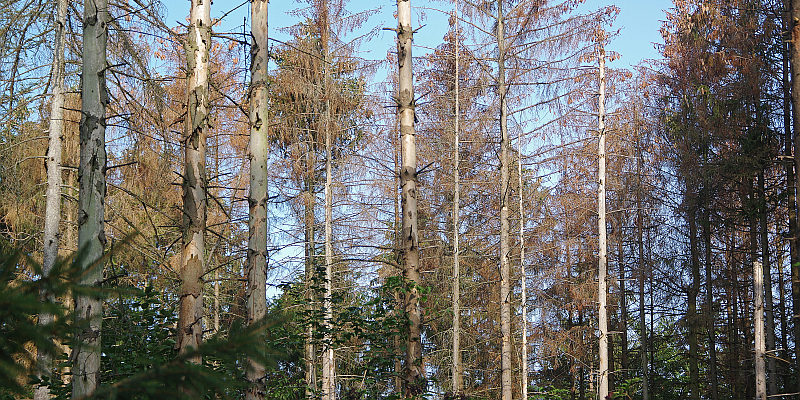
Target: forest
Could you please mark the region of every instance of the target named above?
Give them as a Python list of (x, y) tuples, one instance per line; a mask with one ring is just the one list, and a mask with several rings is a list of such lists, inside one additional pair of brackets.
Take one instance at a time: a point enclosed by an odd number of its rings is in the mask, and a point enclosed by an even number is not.
[[(620, 54), (607, 49), (621, 33), (614, 23), (623, 6), (592, 8), (583, 0), (508, 0), (390, 1), (304, 0), (272, 2), (289, 13), (268, 14), (269, 0), (180, 2), (184, 19), (167, 18), (173, 0), (0, 0), (0, 399), (338, 399), (545, 400), (800, 399), (800, 262), (797, 189), (800, 179), (800, 17), (800, 0), (673, 0), (661, 23), (657, 58), (618, 68)], [(375, 50), (379, 37), (390, 38), (395, 44)], [(390, 26), (376, 17), (393, 13)]]

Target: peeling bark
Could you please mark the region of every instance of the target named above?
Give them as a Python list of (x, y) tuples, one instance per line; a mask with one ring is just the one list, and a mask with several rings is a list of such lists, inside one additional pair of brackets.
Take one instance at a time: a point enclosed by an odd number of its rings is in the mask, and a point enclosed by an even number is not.
[[(185, 48), (188, 74), (187, 85), (188, 96), (186, 126), (183, 142), (184, 149), (183, 204), (184, 209), (183, 222), (183, 243), (181, 265), (179, 273), (181, 281), (177, 345), (180, 354), (196, 348), (203, 342), (203, 275), (205, 271), (204, 240), (206, 225), (206, 176), (205, 165), (209, 110), (209, 56), (211, 25), (210, 14), (210, 3), (200, 0), (192, 0), (188, 33)], [(198, 357), (194, 357), (189, 361), (200, 364), (202, 360)]]
[[(65, 101), (64, 86), (64, 41), (64, 34), (66, 22), (67, 0), (58, 0), (55, 24), (53, 59), (51, 70), (52, 92), (48, 132), (49, 140), (46, 165), (47, 175), (47, 184), (45, 218), (43, 241), (43, 256), (42, 273), (43, 277), (48, 277), (54, 266), (58, 256), (60, 235), (59, 228), (61, 218), (62, 178), (62, 152), (64, 108)], [(39, 379), (52, 377), (53, 363), (52, 355), (40, 348), (37, 355), (37, 375)], [(49, 398), (49, 388), (45, 386), (35, 386), (34, 391), (34, 400), (44, 400)], [(39, 325), (45, 326), (53, 322), (53, 316), (47, 313), (39, 315)], [(47, 293), (42, 293), (43, 302), (51, 296)]]
[[(84, 2), (83, 49), (81, 93), (82, 99), (82, 114), (80, 128), (79, 200), (78, 235), (79, 252), (75, 262), (83, 272), (80, 281), (81, 285), (94, 286), (99, 285), (103, 274), (102, 256), (106, 242), (104, 231), (104, 203), (106, 191), (106, 153), (105, 146), (106, 108), (108, 101), (105, 79), (107, 30), (107, 0), (92, 0)], [(101, 345), (102, 303), (99, 298), (82, 294), (76, 298), (75, 324), (77, 328), (73, 357), (73, 387), (72, 398), (79, 398), (92, 394), (99, 384)]]
[[(251, 54), (251, 73), (249, 110), (250, 130), (250, 190), (248, 198), (249, 208), (249, 231), (247, 255), (247, 317), (248, 325), (263, 322), (267, 312), (266, 295), (266, 287), (268, 268), (267, 244), (268, 240), (268, 157), (269, 151), (267, 71), (268, 65), (268, 0), (253, 0), (251, 4), (251, 35), (252, 39)], [(245, 393), (245, 400), (263, 400), (266, 394), (265, 383), (265, 366), (253, 359), (248, 359), (245, 374), (245, 378), (249, 385)]]
[(405, 363), (403, 367), (403, 391), (406, 398), (413, 398), (423, 394), (428, 389), (424, 371), (421, 343), (421, 317), (418, 287), (420, 283), (418, 230), (417, 217), (417, 195), (416, 191), (417, 175), (415, 134), (414, 125), (415, 112), (412, 61), (413, 30), (411, 24), (411, 11), (410, 0), (397, 0), (398, 25), (397, 32), (397, 45), (399, 72), (398, 116), (401, 136), (401, 169), (400, 174), (402, 197), (402, 260), (403, 274), (408, 286), (404, 300), (404, 309), (409, 322), (407, 337)]

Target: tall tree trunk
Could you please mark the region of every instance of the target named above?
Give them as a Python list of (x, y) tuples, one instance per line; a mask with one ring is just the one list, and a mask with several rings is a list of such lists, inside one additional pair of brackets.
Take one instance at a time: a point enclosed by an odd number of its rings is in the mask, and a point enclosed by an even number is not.
[(617, 239), (618, 249), (619, 271), (620, 311), (618, 323), (620, 339), (620, 367), (618, 380), (624, 383), (628, 378), (629, 363), (628, 352), (628, 309), (626, 283), (627, 279), (625, 266), (623, 237), (622, 236), (622, 218), (620, 217), (618, 240)]
[(599, 136), (598, 159), (598, 241), (598, 309), (599, 347), (598, 399), (606, 399), (609, 393), (609, 363), (607, 307), (607, 261), (606, 196), (605, 190), (606, 180), (605, 127), (605, 53), (602, 43), (602, 39), (598, 37), (599, 93), (598, 132)]
[[(185, 46), (188, 76), (187, 83), (188, 99), (185, 137), (183, 139), (185, 161), (183, 181), (183, 244), (180, 275), (181, 282), (177, 344), (180, 355), (196, 348), (202, 343), (203, 329), (203, 275), (205, 271), (204, 243), (207, 203), (206, 191), (207, 181), (205, 165), (210, 108), (209, 91), (209, 55), (211, 31), (210, 2), (201, 0), (191, 0), (191, 8), (187, 39)], [(189, 361), (199, 364), (203, 360), (198, 356), (194, 356)]]
[(452, 356), (453, 361), (452, 370), (452, 390), (455, 397), (461, 396), (463, 389), (463, 371), (460, 344), (460, 316), (461, 312), (460, 299), (460, 237), (459, 233), (460, 203), (460, 77), (460, 27), (458, 11), (458, 0), (455, 0), (455, 68), (454, 81), (455, 89), (454, 100), (455, 104), (454, 123), (454, 167), (453, 232), (453, 273), (452, 296), (453, 319)]
[(696, 208), (694, 205), (697, 199), (691, 198), (687, 200), (693, 204), (688, 207), (687, 214), (689, 232), (692, 282), (687, 295), (688, 299), (688, 309), (686, 318), (689, 330), (688, 342), (689, 346), (689, 363), (690, 381), (689, 386), (692, 400), (700, 400), (699, 368), (698, 364), (699, 358), (698, 340), (699, 330), (699, 317), (697, 313), (697, 299), (700, 289), (700, 269), (696, 217)]
[[(792, 122), (792, 132), (795, 155), (800, 147), (800, 137), (797, 133), (800, 129), (800, 0), (789, 0), (790, 46)], [(792, 260), (791, 270), (792, 282), (792, 298), (794, 315), (800, 315), (800, 257), (797, 250), (798, 235), (797, 222), (795, 217), (795, 228), (792, 240), (795, 250), (793, 254), (799, 260)], [(795, 369), (797, 386), (795, 392), (799, 393), (796, 398), (800, 400), (800, 346), (795, 346)], [(800, 170), (800, 157), (794, 157), (794, 186), (795, 192), (800, 180), (800, 174), (796, 173)], [(793, 324), (795, 338), (800, 338), (800, 322), (794, 317)], [(795, 215), (798, 209), (794, 207)]]
[[(268, 118), (268, 20), (268, 0), (252, 0), (251, 5), (251, 79), (249, 91), (250, 153), (250, 190), (248, 198), (249, 210), (249, 231), (247, 255), (248, 268), (247, 314), (248, 325), (264, 321), (267, 308), (266, 300), (268, 221), (268, 157), (269, 153)], [(249, 385), (245, 393), (245, 400), (263, 400), (266, 394), (265, 383), (265, 366), (253, 359), (248, 359), (245, 376)]]
[(767, 396), (765, 374), (765, 362), (764, 358), (765, 354), (764, 327), (764, 295), (763, 270), (760, 261), (754, 260), (753, 265), (754, 293), (754, 299), (755, 307), (754, 311), (755, 339), (755, 364), (756, 386), (756, 400), (767, 400)]
[[(43, 241), (43, 258), (42, 271), (43, 277), (49, 276), (57, 260), (59, 249), (59, 227), (61, 218), (62, 188), (62, 152), (63, 130), (65, 96), (64, 91), (64, 53), (65, 43), (64, 34), (66, 22), (67, 0), (58, 0), (55, 24), (53, 58), (51, 70), (51, 102), (48, 133), (49, 139), (46, 164), (47, 174), (47, 184), (45, 218)], [(37, 356), (37, 376), (40, 380), (52, 378), (53, 362), (52, 354), (44, 349), (39, 349)], [(47, 386), (37, 385), (34, 390), (34, 400), (44, 400), (49, 398), (49, 390)], [(38, 322), (42, 326), (46, 326), (53, 322), (53, 316), (48, 313), (41, 313)], [(42, 301), (48, 301), (52, 297), (47, 293), (42, 293)]]
[(316, 222), (315, 209), (316, 205), (314, 167), (316, 159), (314, 155), (314, 146), (309, 140), (306, 161), (308, 170), (306, 171), (310, 176), (305, 179), (304, 186), (305, 207), (304, 214), (305, 270), (305, 292), (306, 310), (308, 317), (306, 329), (304, 362), (305, 366), (305, 380), (306, 386), (305, 395), (306, 399), (314, 398), (315, 393), (318, 389), (317, 384), (317, 350), (315, 337), (316, 333), (317, 290), (316, 249)]
[(333, 345), (333, 316), (332, 305), (333, 275), (332, 214), (332, 137), (330, 126), (330, 98), (328, 79), (330, 57), (328, 47), (329, 37), (327, 29), (328, 25), (327, 16), (327, 2), (322, 2), (325, 17), (322, 22), (323, 30), (321, 41), (323, 49), (323, 86), (325, 102), (324, 106), (323, 125), (325, 140), (326, 159), (325, 168), (326, 172), (325, 193), (325, 224), (324, 228), (325, 240), (325, 273), (324, 282), (325, 286), (324, 313), (324, 323), (326, 328), (323, 337), (322, 388), (322, 400), (335, 400), (335, 357)]
[(511, 336), (511, 274), (508, 256), (510, 251), (509, 238), (509, 193), (510, 189), (509, 180), (509, 143), (507, 121), (507, 88), (505, 68), (506, 47), (505, 40), (505, 18), (503, 12), (503, 0), (497, 0), (497, 10), (496, 37), (498, 49), (498, 94), (500, 102), (500, 131), (501, 135), (500, 148), (500, 168), (501, 172), (500, 193), (500, 286), (500, 299), (501, 305), (500, 316), (502, 341), (501, 356), (501, 400), (512, 400), (512, 359)]
[[(106, 240), (104, 229), (104, 205), (106, 190), (106, 167), (107, 157), (105, 147), (106, 108), (108, 99), (105, 79), (108, 8), (106, 0), (84, 1), (83, 27), (82, 112), (80, 127), (79, 205), (79, 254), (76, 259), (77, 266), (83, 272), (80, 281), (81, 285), (94, 286), (99, 285), (103, 274), (103, 253)], [(75, 322), (78, 329), (73, 356), (73, 398), (78, 398), (92, 394), (99, 383), (101, 348), (102, 302), (97, 296), (83, 294), (76, 298)]]
[[(766, 196), (764, 171), (759, 171), (758, 176), (759, 208), (759, 217), (761, 240), (761, 262), (763, 269), (763, 284), (765, 288), (764, 299), (766, 330), (765, 334), (766, 350), (773, 353), (776, 349), (775, 342), (775, 331), (774, 308), (772, 289), (771, 264), (770, 259)], [(767, 369), (769, 373), (768, 380), (769, 393), (772, 395), (778, 395), (777, 374), (776, 354), (772, 354), (767, 361)]]
[[(800, 276), (796, 271), (798, 263), (800, 263), (800, 252), (798, 252), (797, 211), (796, 198), (796, 186), (794, 162), (785, 161), (787, 210), (789, 222), (790, 271), (792, 277)], [(787, 41), (783, 51), (783, 87), (784, 91), (783, 106), (784, 134), (784, 156), (791, 160), (793, 143), (792, 130), (793, 123), (792, 104), (792, 83), (790, 77), (791, 64), (790, 59), (793, 44)], [(789, 391), (790, 374), (784, 373), (784, 392)], [(782, 345), (784, 359), (789, 361), (791, 356), (787, 345)], [(798, 315), (800, 310), (800, 304), (794, 300), (793, 314)], [(782, 319), (782, 337), (785, 342), (788, 333), (784, 326), (785, 320)], [(788, 13), (784, 13), (784, 29), (789, 30)], [(795, 290), (796, 281), (792, 278), (792, 293), (800, 289)], [(786, 303), (781, 299), (781, 308), (786, 307)], [(780, 295), (784, 296), (783, 285), (781, 285)], [(797, 330), (794, 330), (795, 337), (800, 337)], [(789, 2), (784, 0), (785, 5)], [(794, 327), (795, 320), (792, 319)], [(781, 272), (781, 282), (783, 276)]]
[(707, 335), (709, 358), (709, 377), (711, 385), (711, 396), (712, 400), (716, 400), (719, 398), (718, 391), (717, 357), (716, 350), (716, 335), (715, 324), (716, 318), (714, 310), (714, 299), (713, 295), (714, 291), (712, 276), (712, 263), (710, 207), (708, 196), (709, 189), (707, 187), (710, 183), (706, 176), (706, 187), (704, 191), (703, 237), (705, 250), (705, 284), (706, 288), (705, 311), (705, 317), (707, 325)]
[(636, 215), (639, 277), (639, 310), (640, 336), (640, 352), (641, 366), (642, 388), (642, 400), (649, 400), (648, 361), (648, 334), (646, 321), (645, 302), (645, 283), (646, 273), (645, 268), (643, 230), (642, 199), (642, 152), (640, 139), (638, 133), (638, 113), (637, 116), (637, 151), (638, 155), (637, 160), (637, 208)]
[(401, 179), (402, 201), (402, 263), (404, 277), (408, 285), (404, 301), (404, 306), (409, 325), (407, 335), (406, 354), (403, 375), (405, 397), (409, 398), (422, 395), (427, 389), (422, 356), (421, 337), (422, 323), (421, 318), (418, 287), (420, 283), (419, 266), (419, 252), (417, 210), (417, 175), (415, 133), (414, 129), (415, 107), (412, 60), (413, 30), (411, 23), (411, 9), (410, 0), (397, 0), (397, 12), (398, 24), (397, 33), (399, 86), (398, 111), (401, 139)]
[(528, 356), (527, 327), (528, 323), (527, 318), (527, 279), (525, 263), (525, 251), (524, 228), (525, 224), (523, 200), (524, 198), (523, 187), (522, 150), (522, 133), (518, 139), (518, 181), (519, 217), (519, 232), (520, 254), (520, 271), (521, 275), (520, 279), (521, 291), (521, 324), (522, 328), (521, 339), (521, 389), (522, 399), (528, 399)]

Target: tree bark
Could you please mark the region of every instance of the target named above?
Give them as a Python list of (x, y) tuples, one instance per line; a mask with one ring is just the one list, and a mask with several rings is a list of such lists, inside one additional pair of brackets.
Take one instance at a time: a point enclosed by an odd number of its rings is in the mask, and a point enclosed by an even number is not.
[(452, 370), (452, 388), (453, 394), (456, 398), (463, 393), (463, 371), (460, 344), (460, 316), (461, 312), (460, 301), (460, 237), (459, 233), (460, 203), (460, 124), (460, 66), (459, 62), (460, 50), (460, 26), (458, 18), (458, 0), (455, 0), (455, 35), (454, 46), (455, 64), (454, 85), (455, 89), (454, 100), (455, 104), (454, 123), (454, 149), (453, 154), (454, 160), (453, 175), (454, 173), (453, 227), (453, 273), (452, 296), (453, 319), (452, 356), (453, 361)]
[[(53, 58), (51, 70), (51, 102), (48, 133), (49, 139), (46, 164), (47, 176), (47, 185), (43, 242), (43, 254), (42, 273), (43, 277), (49, 276), (57, 260), (59, 248), (59, 227), (61, 218), (62, 178), (62, 152), (64, 109), (65, 100), (64, 87), (64, 53), (65, 43), (64, 34), (66, 22), (67, 0), (58, 0), (55, 24)], [(52, 378), (53, 362), (53, 355), (40, 348), (37, 354), (37, 375), (40, 380)], [(37, 385), (34, 389), (34, 400), (44, 400), (49, 398), (49, 386)], [(41, 313), (38, 322), (40, 326), (47, 326), (53, 322), (53, 316), (48, 313)], [(47, 293), (41, 293), (41, 301), (48, 301), (52, 297)]]
[(764, 295), (763, 270), (760, 261), (754, 260), (753, 265), (754, 293), (754, 299), (755, 307), (754, 311), (755, 351), (756, 398), (758, 400), (767, 400), (766, 382), (765, 375), (765, 362), (764, 358), (765, 354), (764, 325)]
[(508, 256), (510, 251), (509, 238), (509, 170), (507, 114), (507, 88), (505, 68), (506, 47), (505, 42), (505, 18), (503, 12), (503, 0), (497, 0), (497, 10), (496, 37), (498, 49), (498, 95), (500, 102), (500, 131), (501, 135), (500, 148), (500, 168), (501, 172), (500, 193), (500, 271), (501, 333), (502, 337), (501, 358), (501, 400), (512, 400), (512, 360), (511, 337), (511, 274)]
[(691, 198), (687, 200), (693, 204), (688, 207), (687, 213), (687, 217), (689, 228), (689, 233), (692, 283), (687, 294), (688, 299), (688, 308), (686, 318), (689, 330), (688, 340), (689, 348), (689, 366), (690, 380), (689, 387), (692, 400), (700, 400), (699, 364), (698, 366), (699, 358), (698, 340), (699, 332), (699, 317), (697, 313), (697, 299), (700, 289), (700, 269), (696, 217), (696, 208), (694, 205), (697, 199)]
[[(251, 4), (251, 79), (249, 92), (250, 152), (250, 190), (248, 198), (249, 212), (249, 231), (247, 255), (248, 268), (247, 315), (249, 325), (263, 322), (267, 312), (266, 295), (266, 284), (268, 269), (268, 253), (267, 249), (268, 235), (268, 157), (269, 153), (268, 88), (268, 0), (253, 0)], [(245, 400), (263, 400), (266, 394), (265, 383), (265, 366), (253, 359), (248, 359), (245, 377), (249, 385), (245, 393)]]
[(607, 304), (607, 250), (606, 209), (606, 174), (605, 133), (605, 53), (602, 43), (598, 43), (599, 80), (598, 121), (599, 146), (598, 151), (598, 234), (598, 311), (599, 345), (598, 397), (605, 400), (609, 394), (609, 366)]
[[(758, 176), (759, 206), (759, 212), (761, 255), (761, 260), (763, 279), (763, 285), (765, 289), (764, 296), (764, 317), (766, 325), (765, 339), (766, 347), (766, 351), (774, 352), (776, 350), (775, 341), (775, 331), (774, 308), (772, 289), (771, 264), (770, 259), (766, 196), (764, 171), (759, 171)], [(774, 354), (766, 360), (768, 373), (768, 388), (771, 395), (778, 395), (777, 374), (776, 354)]]
[[(184, 354), (199, 347), (203, 339), (203, 275), (205, 271), (204, 238), (206, 223), (207, 199), (206, 195), (207, 183), (205, 164), (210, 109), (209, 90), (209, 57), (211, 26), (210, 11), (210, 2), (201, 0), (191, 0), (190, 20), (185, 48), (187, 63), (187, 91), (188, 95), (186, 125), (183, 141), (184, 150), (183, 203), (183, 244), (180, 273), (181, 282), (177, 342), (179, 354)], [(193, 356), (189, 361), (198, 364), (202, 362), (200, 356)]]
[(328, 47), (329, 36), (327, 29), (328, 25), (327, 16), (327, 3), (322, 1), (325, 16), (321, 24), (323, 28), (321, 40), (323, 51), (323, 84), (324, 106), (323, 125), (325, 140), (326, 161), (325, 166), (326, 180), (324, 189), (325, 193), (325, 224), (324, 228), (325, 240), (325, 275), (324, 279), (325, 291), (325, 296), (323, 304), (325, 314), (324, 318), (325, 330), (323, 337), (322, 390), (322, 400), (335, 400), (335, 357), (333, 345), (333, 338), (332, 283), (333, 277), (332, 212), (332, 135), (330, 127), (330, 97), (328, 80), (330, 57)]
[(519, 216), (520, 220), (519, 225), (520, 263), (520, 271), (521, 275), (520, 279), (521, 291), (521, 324), (522, 330), (521, 337), (521, 389), (522, 399), (528, 399), (528, 356), (527, 327), (528, 323), (527, 318), (527, 279), (525, 263), (525, 251), (524, 228), (525, 224), (523, 199), (524, 199), (523, 187), (522, 150), (522, 133), (518, 139), (518, 182)]
[[(797, 151), (800, 147), (800, 135), (796, 135), (800, 128), (800, 0), (789, 0), (790, 53), (791, 75), (792, 131), (794, 150), (794, 191), (798, 186), (800, 175), (796, 172), (800, 170), (800, 157), (796, 157)], [(800, 262), (792, 261), (791, 269), (792, 283), (792, 293), (793, 311), (795, 316), (800, 315)], [(795, 370), (797, 386), (795, 392), (800, 392), (800, 346), (795, 346)], [(793, 255), (799, 258), (797, 250), (798, 230), (795, 218), (795, 229), (792, 238), (795, 250)], [(800, 338), (800, 322), (797, 318), (793, 318), (794, 338)], [(797, 211), (796, 204), (794, 210), (796, 216)], [(800, 399), (800, 394), (795, 398)]]
[[(105, 79), (108, 8), (106, 0), (84, 1), (83, 29), (82, 92), (82, 114), (80, 128), (79, 205), (79, 252), (75, 261), (79, 269), (83, 272), (79, 283), (88, 286), (98, 286), (103, 276), (103, 253), (106, 240), (104, 229), (104, 203), (106, 191), (106, 167), (107, 157), (105, 147), (106, 108), (108, 99)], [(80, 398), (92, 394), (99, 383), (101, 348), (102, 304), (99, 297), (84, 294), (76, 298), (75, 323), (78, 329), (73, 356), (73, 385), (72, 398)]]
[[(800, 254), (798, 250), (798, 244), (796, 192), (796, 185), (794, 162), (785, 162), (787, 210), (789, 223), (789, 238), (790, 272), (793, 277), (798, 275), (795, 271), (800, 260)], [(783, 88), (784, 92), (783, 103), (784, 137), (784, 156), (791, 158), (793, 145), (792, 128), (793, 123), (792, 104), (792, 85), (790, 77), (791, 62), (790, 55), (793, 44), (788, 40), (783, 49)], [(790, 373), (784, 373), (784, 391), (789, 391), (791, 378)], [(791, 356), (787, 345), (782, 344), (783, 352), (783, 358), (789, 361)], [(790, 24), (788, 14), (784, 12), (784, 28), (788, 33)], [(788, 335), (784, 325), (786, 321), (782, 318), (782, 339), (784, 344)], [(793, 314), (798, 315), (800, 305), (795, 300)], [(794, 293), (796, 284), (792, 278), (792, 293)], [(784, 296), (784, 287), (781, 283), (780, 295)], [(781, 299), (781, 309), (786, 308), (786, 303)], [(784, 5), (788, 5), (788, 1), (784, 0)], [(783, 281), (783, 273), (781, 272), (781, 282)], [(792, 318), (794, 327), (796, 320)], [(782, 312), (782, 317), (786, 315)]]
[(417, 210), (417, 167), (414, 123), (415, 115), (415, 106), (412, 63), (413, 29), (411, 25), (411, 9), (410, 0), (397, 0), (397, 16), (398, 20), (397, 37), (398, 70), (399, 76), (398, 116), (401, 138), (402, 239), (402, 262), (404, 279), (409, 286), (405, 292), (404, 306), (409, 325), (407, 334), (406, 353), (403, 375), (404, 393), (406, 399), (422, 395), (427, 389), (422, 357), (421, 336), (422, 326), (418, 287), (420, 283), (419, 266), (419, 252)]
[[(704, 195), (703, 234), (704, 245), (705, 249), (705, 268), (706, 304), (705, 315), (707, 326), (707, 335), (709, 358), (709, 377), (711, 385), (711, 399), (716, 400), (719, 398), (718, 391), (717, 363), (716, 344), (716, 333), (715, 324), (716, 318), (714, 310), (714, 305), (712, 271), (711, 231), (710, 210), (708, 195), (709, 188), (704, 188)], [(711, 184), (706, 176), (706, 185)]]
[(638, 155), (637, 160), (637, 208), (636, 215), (638, 256), (639, 278), (639, 309), (640, 335), (640, 352), (642, 384), (642, 400), (649, 400), (648, 359), (648, 334), (646, 321), (645, 302), (645, 281), (646, 275), (644, 253), (643, 223), (642, 206), (642, 156), (641, 143), (638, 132), (638, 113), (637, 116), (637, 151)]

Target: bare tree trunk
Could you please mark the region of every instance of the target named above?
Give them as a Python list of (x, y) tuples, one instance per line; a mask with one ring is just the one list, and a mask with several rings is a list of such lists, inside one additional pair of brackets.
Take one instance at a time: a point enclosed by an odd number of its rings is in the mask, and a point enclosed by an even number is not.
[[(61, 171), (64, 110), (65, 99), (64, 88), (64, 50), (67, 0), (58, 0), (55, 24), (53, 59), (51, 70), (52, 92), (48, 132), (49, 140), (46, 163), (47, 175), (47, 184), (45, 218), (43, 241), (43, 260), (42, 271), (43, 277), (49, 276), (57, 260), (59, 248), (59, 227), (61, 219), (62, 175)], [(37, 354), (37, 375), (40, 380), (52, 377), (53, 363), (53, 355), (40, 348)], [(34, 400), (44, 400), (49, 398), (49, 387), (37, 385), (34, 389)], [(53, 316), (48, 313), (41, 313), (38, 322), (42, 327), (53, 323)], [(42, 293), (42, 300), (47, 301), (51, 296), (47, 293)]]
[[(800, 252), (798, 252), (798, 245), (796, 191), (795, 171), (793, 162), (785, 162), (787, 209), (789, 224), (790, 271), (793, 277), (797, 275), (795, 266), (800, 262)], [(784, 135), (784, 156), (791, 158), (793, 145), (792, 128), (793, 123), (792, 104), (792, 83), (790, 79), (790, 71), (791, 67), (790, 56), (793, 44), (788, 41), (783, 49), (783, 88), (784, 92), (783, 105)], [(790, 373), (784, 373), (784, 392), (789, 391), (791, 378)], [(789, 361), (791, 356), (787, 345), (782, 345), (783, 351), (783, 358)], [(787, 331), (784, 326), (786, 321), (782, 318), (782, 343), (786, 341)], [(784, 15), (784, 29), (789, 30), (788, 15)], [(796, 305), (793, 313), (797, 316), (800, 305)], [(796, 284), (793, 278), (792, 283), (792, 293), (794, 293)], [(787, 304), (781, 299), (782, 310)], [(779, 295), (784, 296), (783, 284)], [(784, 276), (781, 271), (781, 282)], [(789, 2), (784, 0), (784, 6)]]
[[(797, 133), (800, 129), (800, 0), (789, 0), (790, 46), (792, 122), (792, 132), (795, 155), (800, 147), (800, 137)], [(792, 298), (794, 315), (800, 315), (800, 263), (792, 260), (791, 272), (792, 280)], [(797, 387), (795, 391), (800, 393), (800, 346), (795, 346), (795, 368)], [(800, 174), (796, 173), (800, 170), (800, 157), (793, 157), (794, 164), (795, 192), (800, 180)], [(797, 253), (797, 243), (799, 234), (795, 217), (795, 229), (792, 239), (795, 249), (794, 256), (800, 258)], [(794, 334), (796, 338), (800, 338), (800, 321), (793, 317)], [(794, 212), (796, 217), (797, 204), (795, 205)], [(800, 399), (800, 394), (795, 398)]]
[(765, 354), (764, 327), (764, 290), (762, 264), (758, 261), (754, 259), (753, 266), (754, 292), (754, 299), (755, 305), (754, 314), (755, 336), (755, 363), (756, 385), (756, 400), (767, 400), (765, 372), (765, 362), (764, 358)]
[[(774, 308), (772, 289), (771, 265), (770, 258), (766, 198), (764, 176), (764, 171), (759, 171), (758, 176), (759, 206), (760, 212), (759, 212), (761, 252), (763, 271), (763, 284), (765, 288), (764, 298), (766, 330), (765, 334), (766, 350), (772, 352), (776, 351), (775, 340), (775, 331)], [(766, 362), (769, 373), (768, 380), (769, 393), (772, 395), (778, 395), (777, 374), (776, 354), (772, 354)]]
[(522, 133), (518, 139), (518, 183), (519, 191), (518, 195), (519, 201), (519, 233), (520, 253), (521, 314), (522, 335), (521, 346), (521, 398), (527, 400), (528, 396), (528, 356), (527, 327), (528, 323), (527, 316), (527, 277), (525, 263), (525, 251), (524, 228), (525, 224), (523, 198), (524, 199), (523, 173), (522, 164)]
[(419, 270), (419, 253), (417, 211), (417, 172), (414, 122), (415, 116), (415, 106), (412, 63), (413, 29), (411, 25), (411, 9), (410, 0), (397, 0), (398, 27), (397, 32), (399, 86), (398, 107), (398, 115), (401, 137), (401, 179), (402, 201), (402, 261), (404, 278), (410, 286), (406, 291), (404, 305), (409, 324), (407, 341), (406, 356), (403, 374), (404, 386), (404, 394), (407, 398), (419, 396), (427, 390), (422, 357), (421, 338), (421, 318), (418, 288), (420, 281)]
[(598, 231), (599, 235), (598, 278), (598, 305), (599, 349), (598, 394), (598, 399), (606, 399), (609, 393), (609, 366), (607, 304), (607, 262), (606, 197), (605, 189), (606, 177), (605, 130), (605, 52), (602, 44), (600, 41), (598, 58), (599, 66), (599, 96), (598, 129), (599, 137), (598, 160), (599, 165), (598, 172)]
[(500, 299), (501, 305), (500, 316), (502, 341), (501, 356), (501, 400), (512, 400), (512, 360), (511, 337), (511, 277), (510, 264), (508, 258), (510, 252), (509, 237), (509, 166), (509, 160), (508, 153), (509, 143), (507, 123), (507, 88), (505, 72), (506, 45), (505, 40), (505, 18), (503, 12), (503, 0), (497, 0), (497, 10), (496, 37), (498, 49), (498, 94), (500, 102), (500, 131), (501, 135), (500, 148), (500, 168), (501, 172), (500, 193), (500, 286)]
[(452, 357), (453, 361), (452, 370), (452, 388), (453, 394), (456, 398), (463, 393), (463, 371), (460, 344), (460, 253), (459, 243), (460, 193), (460, 111), (460, 41), (460, 28), (458, 12), (458, 0), (455, 0), (455, 73), (454, 77), (455, 89), (454, 99), (455, 103), (454, 128), (454, 149), (453, 153), (454, 161), (454, 189), (453, 212), (453, 275), (452, 298), (453, 318)]
[(686, 201), (691, 202), (687, 211), (687, 216), (689, 228), (689, 232), (692, 282), (687, 293), (688, 308), (686, 318), (689, 330), (688, 340), (689, 350), (689, 369), (690, 377), (689, 388), (692, 400), (700, 400), (699, 386), (698, 345), (699, 318), (697, 312), (697, 299), (700, 289), (700, 271), (696, 216), (696, 208), (694, 204), (697, 199), (691, 198)]
[[(106, 109), (108, 101), (105, 78), (108, 8), (106, 0), (84, 1), (82, 80), (82, 114), (80, 126), (79, 206), (79, 254), (75, 260), (82, 273), (80, 284), (90, 286), (99, 285), (103, 274), (102, 258), (106, 239), (104, 231), (104, 203), (106, 191), (106, 180), (105, 175), (107, 158), (105, 147)], [(98, 297), (84, 294), (76, 298), (75, 323), (78, 329), (73, 356), (73, 398), (78, 398), (92, 394), (99, 384), (101, 347), (102, 303)]]
[(718, 400), (719, 396), (717, 366), (715, 317), (713, 298), (714, 291), (713, 290), (712, 266), (710, 206), (708, 196), (709, 190), (707, 186), (711, 184), (707, 176), (706, 179), (703, 198), (704, 203), (703, 226), (703, 231), (705, 251), (705, 285), (706, 283), (705, 315), (707, 326), (707, 334), (709, 358), (709, 378), (711, 385), (711, 400)]
[(325, 274), (324, 323), (326, 328), (323, 337), (322, 388), (322, 400), (335, 400), (336, 395), (335, 388), (335, 357), (333, 345), (333, 329), (332, 294), (333, 266), (332, 225), (332, 136), (330, 128), (330, 107), (328, 77), (329, 72), (328, 67), (330, 60), (328, 45), (329, 36), (327, 29), (328, 25), (327, 16), (327, 2), (321, 2), (325, 8), (324, 12), (325, 18), (322, 25), (324, 26), (321, 40), (323, 48), (323, 85), (325, 104), (323, 127), (325, 131), (326, 167), (325, 200), (325, 224), (324, 228), (325, 240)]
[[(185, 46), (188, 73), (187, 86), (188, 97), (185, 135), (183, 139), (185, 163), (183, 181), (183, 244), (180, 274), (181, 283), (177, 340), (179, 355), (199, 347), (203, 339), (203, 275), (205, 271), (204, 244), (207, 205), (206, 188), (207, 180), (205, 167), (206, 149), (210, 110), (209, 91), (209, 57), (211, 26), (210, 13), (210, 2), (201, 0), (191, 0), (191, 8), (187, 39)], [(189, 360), (198, 364), (202, 361), (198, 355)]]
[[(250, 190), (248, 199), (249, 209), (249, 231), (247, 255), (248, 268), (247, 317), (249, 325), (263, 321), (267, 309), (266, 298), (268, 224), (268, 158), (269, 154), (268, 119), (268, 90), (267, 83), (268, 61), (268, 0), (253, 0), (251, 4), (251, 78), (249, 95), (250, 147)], [(246, 379), (249, 385), (245, 393), (245, 400), (263, 400), (265, 396), (265, 366), (253, 359), (247, 360)]]
[(305, 397), (311, 400), (317, 390), (317, 373), (316, 369), (317, 357), (317, 350), (315, 337), (316, 325), (317, 289), (316, 282), (317, 273), (316, 268), (316, 232), (315, 225), (316, 221), (315, 210), (316, 200), (315, 196), (314, 167), (316, 159), (314, 155), (313, 145), (310, 141), (307, 153), (307, 171), (311, 176), (306, 178), (304, 194), (306, 198), (304, 219), (305, 249), (305, 297), (307, 312), (309, 316), (307, 321), (305, 343), (305, 380), (306, 384)]
[[(641, 366), (642, 388), (642, 400), (649, 400), (648, 361), (648, 334), (646, 322), (645, 303), (645, 278), (647, 275), (645, 269), (643, 229), (642, 200), (642, 157), (643, 157), (639, 135), (637, 133), (637, 190), (636, 194), (637, 198), (637, 209), (636, 213), (638, 256), (639, 278), (639, 321), (641, 326), (640, 331), (640, 352)], [(637, 132), (638, 130), (638, 113), (637, 115)]]

